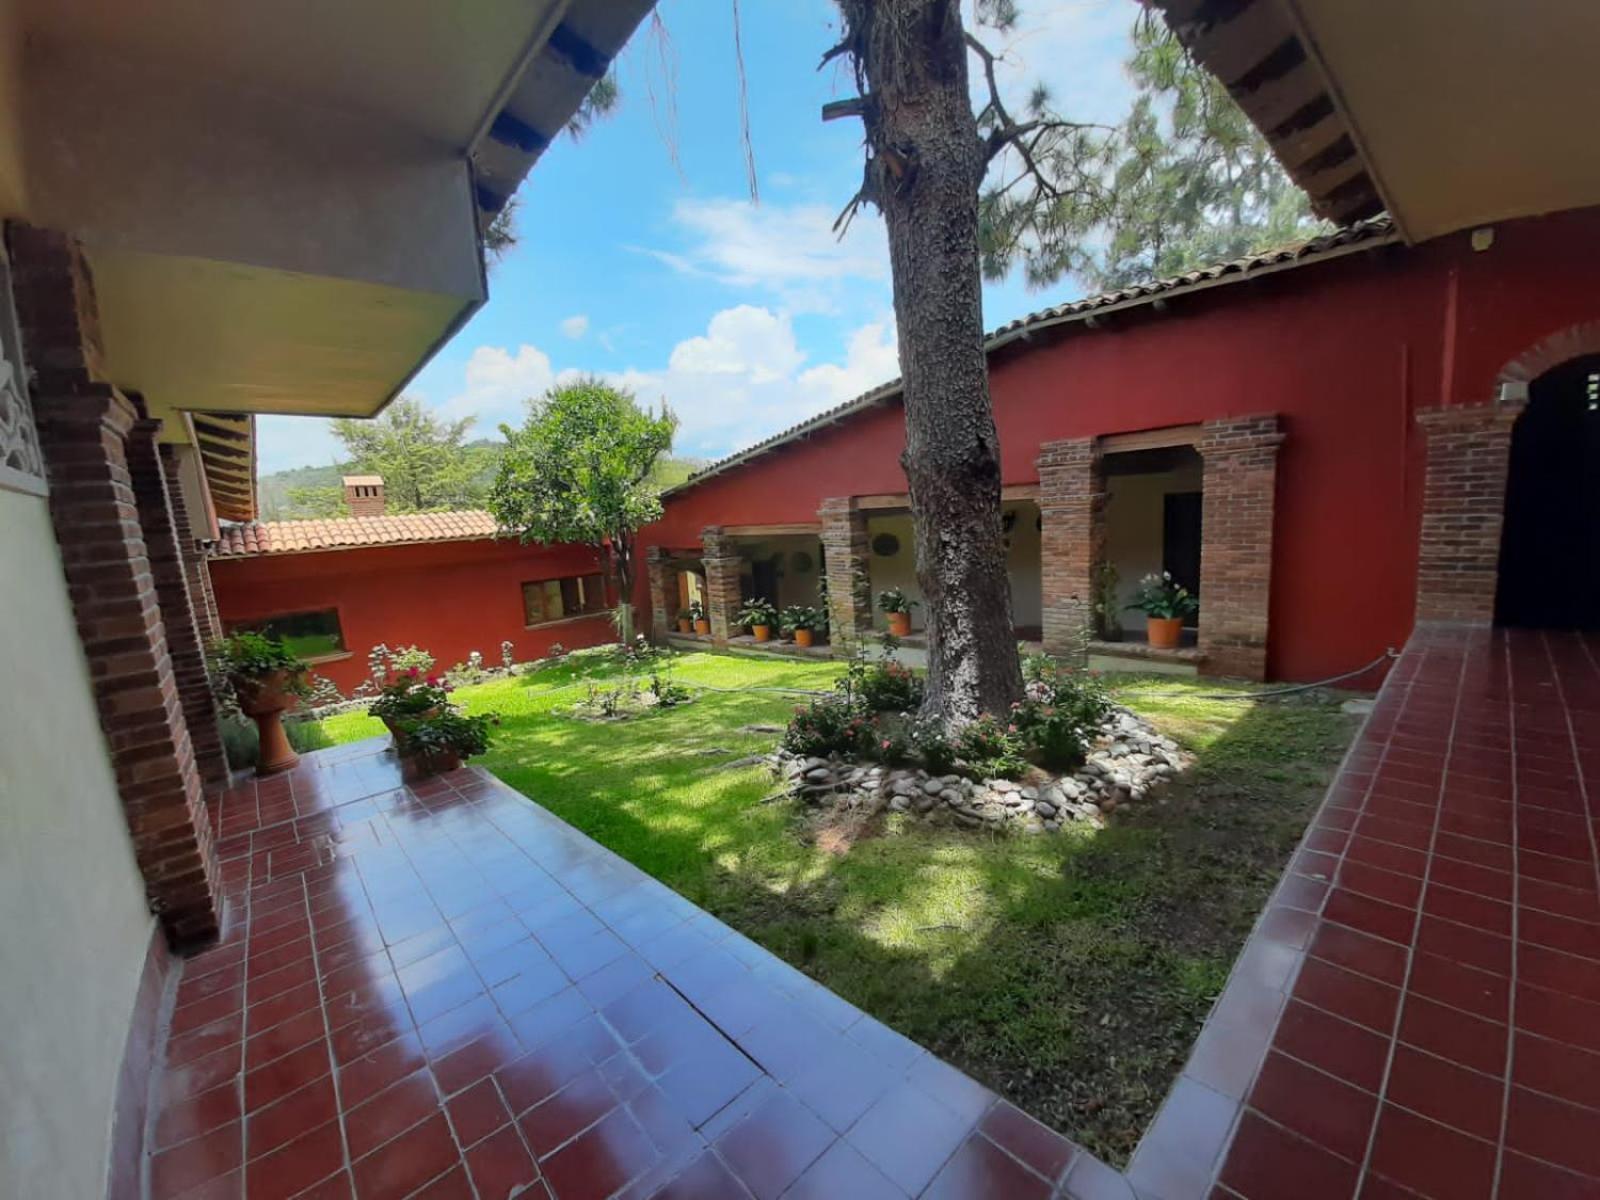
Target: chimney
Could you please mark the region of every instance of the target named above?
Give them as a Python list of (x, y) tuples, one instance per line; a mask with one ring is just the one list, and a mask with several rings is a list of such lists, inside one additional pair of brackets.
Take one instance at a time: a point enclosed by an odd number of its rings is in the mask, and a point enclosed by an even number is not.
[(382, 517), (385, 513), (385, 498), (383, 477), (375, 475), (342, 476), (345, 501), (350, 515), (354, 517)]

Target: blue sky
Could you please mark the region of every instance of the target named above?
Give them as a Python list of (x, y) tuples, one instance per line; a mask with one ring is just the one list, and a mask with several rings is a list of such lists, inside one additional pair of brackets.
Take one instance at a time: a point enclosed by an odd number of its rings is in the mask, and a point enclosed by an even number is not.
[[(724, 455), (897, 375), (889, 272), (881, 219), (866, 212), (840, 243), (828, 228), (861, 179), (860, 123), (819, 121), (820, 106), (855, 90), (845, 71), (814, 69), (823, 51), (835, 41), (836, 11), (830, 0), (743, 0), (742, 34), (760, 202), (750, 201), (741, 142), (730, 4), (725, 0), (662, 0), (667, 43), (641, 29), (619, 60), (620, 108), (577, 142), (563, 137), (541, 159), (520, 192), (519, 245), (491, 273), (489, 302), (416, 378), (408, 392), (450, 416), (474, 416), (473, 436), (493, 436), (500, 421), (520, 422), (524, 402), (567, 374), (593, 371), (632, 388), (643, 404), (670, 403), (681, 419), (676, 453), (708, 458)], [(1040, 78), (1051, 87), (1059, 111), (1076, 119), (1115, 121), (1125, 110), (1131, 94), (1121, 68), (1137, 7), (1133, 0), (1025, 0), (1022, 23), (1008, 39), (985, 38), (1004, 53), (1003, 84), (1015, 99)], [(259, 423), (259, 471), (335, 462), (337, 446), (323, 421), (265, 416)], [(1039, 294), (1015, 278), (985, 289), (986, 328), (1080, 292), (1072, 279)]]

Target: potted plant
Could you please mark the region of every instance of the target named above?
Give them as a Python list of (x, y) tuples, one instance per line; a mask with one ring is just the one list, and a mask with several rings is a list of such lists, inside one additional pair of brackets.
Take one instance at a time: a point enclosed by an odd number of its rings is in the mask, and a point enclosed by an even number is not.
[(879, 593), (877, 600), (879, 609), (886, 614), (889, 633), (894, 636), (903, 638), (911, 633), (911, 609), (920, 603), (909, 599), (900, 587), (892, 587)]
[(419, 668), (412, 667), (393, 673), (369, 708), (369, 714), (378, 717), (393, 736), (396, 748), (403, 753), (407, 750), (407, 729), (411, 723), (433, 717), (447, 710), (450, 685), (432, 675), (423, 676)]
[(212, 671), (223, 689), (230, 692), (240, 711), (255, 722), (259, 735), (257, 775), (268, 775), (292, 768), (300, 758), (290, 744), (282, 724), (282, 714), (308, 693), (308, 665), (285, 647), (281, 641), (253, 631), (237, 631), (218, 641), (211, 649)]
[(1198, 599), (1186, 589), (1174, 581), (1169, 573), (1164, 571), (1159, 574), (1150, 574), (1141, 579), (1134, 602), (1126, 607), (1141, 610), (1146, 614), (1148, 642), (1152, 648), (1173, 649), (1180, 644), (1183, 620), (1198, 611)]
[(676, 623), (678, 630), (681, 634), (689, 634), (693, 632), (693, 620), (688, 609), (679, 612)]
[(755, 598), (747, 601), (736, 617), (741, 625), (748, 626), (757, 642), (766, 642), (770, 640), (772, 627), (777, 621), (776, 608), (768, 601), (761, 598)]
[(401, 723), (405, 738), (402, 762), (405, 779), (412, 780), (459, 768), (463, 759), (486, 752), (489, 742), (489, 728), (499, 720), (491, 715), (464, 715), (447, 704), (440, 712)]
[(781, 628), (792, 637), (796, 645), (803, 648), (813, 646), (816, 632), (826, 628), (826, 615), (819, 609), (811, 606), (794, 605), (784, 608), (781, 618)]
[(702, 635), (710, 633), (711, 626), (703, 604), (695, 599), (689, 606), (689, 615), (692, 622), (694, 632)]

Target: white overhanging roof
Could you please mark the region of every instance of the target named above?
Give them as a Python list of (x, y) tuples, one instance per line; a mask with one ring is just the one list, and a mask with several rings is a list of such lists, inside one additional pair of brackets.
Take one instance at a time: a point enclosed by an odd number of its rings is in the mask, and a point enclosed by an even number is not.
[(94, 272), (110, 382), (143, 395), (155, 412), (268, 412), (371, 416), (486, 298), (479, 230), (564, 126), (649, 8), (649, 0), (184, 0), (149, 5), (107, 0), (0, 0), (0, 215), (80, 236)]
[(1600, 5), (1590, 0), (1152, 0), (1196, 58), (1226, 85), (1322, 215), (1342, 224), (1387, 210), (1406, 239), (1414, 242), (1502, 220), (1600, 204), (1600, 156), (1593, 153), (1593, 114), (1600, 110), (1600, 72), (1594, 68), (1600, 41)]

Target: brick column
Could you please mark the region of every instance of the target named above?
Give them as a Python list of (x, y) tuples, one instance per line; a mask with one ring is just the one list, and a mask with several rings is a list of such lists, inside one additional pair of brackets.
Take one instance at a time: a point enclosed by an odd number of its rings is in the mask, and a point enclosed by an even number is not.
[[(68, 589), (100, 719), (151, 907), (159, 914), (171, 943), (181, 947), (216, 936), (220, 881), (199, 778), (168, 648), (156, 578), (141, 523), (127, 444), (140, 417), (131, 400), (97, 379), (100, 357), (92, 282), (76, 243), (65, 235), (13, 224), (8, 230), (18, 311), (28, 358), (35, 366), (34, 406), (50, 484), (50, 506)], [(62, 753), (93, 752), (91, 748), (63, 747)]]
[(665, 548), (653, 545), (646, 550), (646, 558), (652, 618), (652, 632), (658, 640), (676, 628), (679, 605), (679, 585), (678, 572)]
[(1283, 439), (1276, 414), (1217, 419), (1205, 422), (1203, 435), (1195, 447), (1203, 459), (1199, 647), (1206, 657), (1206, 673), (1261, 681), (1266, 675), (1277, 452)]
[(825, 499), (817, 512), (823, 526), (820, 535), (824, 558), (831, 645), (837, 650), (850, 652), (870, 639), (872, 634), (872, 598), (870, 593), (869, 552), (866, 516), (850, 497)]
[(743, 560), (737, 551), (734, 539), (724, 534), (720, 526), (710, 526), (703, 530), (702, 536), (706, 605), (714, 644), (724, 646), (737, 629), (736, 616), (743, 604), (742, 585)]
[(1101, 455), (1094, 437), (1043, 443), (1037, 461), (1040, 482), (1041, 538), (1042, 632), (1045, 653), (1072, 658), (1085, 652), (1086, 633), (1093, 625), (1094, 569), (1104, 556), (1105, 526), (1104, 518), (1105, 488)]
[(1502, 526), (1513, 427), (1524, 403), (1516, 402), (1438, 407), (1418, 411), (1416, 418), (1428, 444), (1419, 553), (1416, 620), (1489, 625), (1493, 619)]
[(230, 776), (205, 660), (206, 637), (200, 626), (189, 584), (195, 565), (205, 570), (190, 530), (179, 474), (178, 448), (172, 444), (158, 445), (155, 439), (161, 422), (139, 422), (129, 444), (129, 455), (142, 528), (162, 610), (162, 618), (186, 724), (204, 787), (226, 788)]

